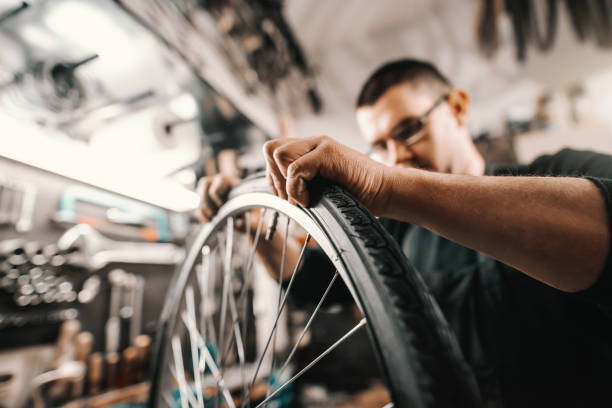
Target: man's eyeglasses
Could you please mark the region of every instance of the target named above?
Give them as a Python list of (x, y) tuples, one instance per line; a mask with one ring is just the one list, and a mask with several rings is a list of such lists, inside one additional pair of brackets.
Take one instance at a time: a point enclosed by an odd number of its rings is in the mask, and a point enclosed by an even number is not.
[[(444, 102), (448, 100), (448, 94), (445, 94), (438, 98), (431, 108), (418, 118), (409, 117), (399, 122), (391, 132), (389, 136), (390, 138), (400, 142), (407, 146), (415, 143), (423, 137), (425, 133), (421, 132), (429, 117), (436, 108)], [(380, 156), (386, 154), (387, 150), (386, 145), (386, 140), (382, 140), (373, 144), (369, 153), (370, 156)]]

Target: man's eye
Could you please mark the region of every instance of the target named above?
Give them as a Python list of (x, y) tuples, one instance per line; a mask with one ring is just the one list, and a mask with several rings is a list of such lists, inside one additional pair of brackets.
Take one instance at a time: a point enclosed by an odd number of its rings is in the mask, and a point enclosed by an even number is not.
[(395, 133), (393, 139), (400, 140), (404, 141), (408, 139), (417, 133), (421, 128), (420, 122), (416, 121), (417, 122), (404, 123), (400, 129)]
[(372, 147), (373, 150), (381, 152), (386, 151), (386, 143), (384, 142), (377, 142), (373, 144)]

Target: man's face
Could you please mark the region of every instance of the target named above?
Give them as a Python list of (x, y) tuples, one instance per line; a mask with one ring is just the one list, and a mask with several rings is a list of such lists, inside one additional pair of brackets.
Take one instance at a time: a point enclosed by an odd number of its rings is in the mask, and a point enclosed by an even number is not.
[[(464, 151), (458, 144), (465, 142), (459, 134), (465, 124), (452, 109), (446, 100), (440, 99), (445, 95), (435, 95), (429, 91), (417, 88), (408, 83), (396, 85), (388, 90), (372, 105), (357, 108), (357, 121), (363, 135), (372, 148), (374, 158), (389, 166), (408, 167), (415, 167), (438, 172), (452, 172), (454, 162), (459, 159), (458, 155)], [(431, 112), (423, 122), (422, 128), (415, 134), (403, 135), (406, 123), (414, 123), (431, 109)]]

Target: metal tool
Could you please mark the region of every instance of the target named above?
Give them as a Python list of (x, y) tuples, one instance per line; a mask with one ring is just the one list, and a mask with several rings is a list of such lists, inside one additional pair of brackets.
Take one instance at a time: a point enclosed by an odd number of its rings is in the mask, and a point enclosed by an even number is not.
[[(63, 193), (60, 200), (59, 212), (55, 215), (55, 220), (61, 223), (78, 224), (80, 218), (92, 218), (91, 213), (83, 213), (78, 211), (80, 203), (86, 203), (87, 205), (109, 210), (114, 209), (110, 214), (111, 218), (106, 217), (100, 218), (94, 217), (99, 228), (110, 234), (115, 234), (132, 238), (142, 238), (155, 241), (167, 242), (171, 240), (170, 224), (168, 214), (162, 209), (114, 194), (83, 186), (70, 186)], [(111, 216), (119, 211), (125, 215), (119, 218)], [(126, 223), (120, 220), (126, 216), (130, 220)], [(137, 224), (132, 223), (136, 218), (140, 220)]]
[(141, 276), (135, 276), (134, 285), (132, 293), (132, 301), (133, 299), (132, 308), (132, 316), (130, 326), (130, 343), (134, 344), (133, 343), (136, 338), (140, 333), (142, 329), (142, 314), (144, 293), (145, 279)]
[(33, 225), (33, 219), (34, 211), (36, 200), (37, 189), (33, 186), (28, 184), (29, 185), (24, 185), (24, 189), (22, 194), (21, 203), (21, 207), (17, 218), (15, 222), (15, 228), (17, 232), (26, 232), (31, 230)]
[(54, 365), (57, 367), (64, 361), (73, 360), (75, 356), (75, 352), (73, 340), (79, 332), (81, 328), (81, 324), (77, 319), (72, 319), (64, 322), (61, 326), (59, 335), (56, 344)]
[(107, 353), (119, 352), (120, 336), (121, 334), (119, 313), (122, 300), (122, 291), (125, 284), (127, 273), (121, 269), (114, 269), (108, 273), (108, 279), (111, 285), (111, 293), (109, 309), (109, 317), (105, 325), (105, 347)]
[(136, 381), (142, 381), (147, 377), (149, 356), (152, 340), (149, 335), (141, 334), (134, 339), (133, 344), (137, 351), (137, 376)]
[(60, 238), (58, 242), (58, 249), (66, 251), (72, 248), (78, 249), (70, 255), (69, 264), (84, 267), (92, 271), (98, 270), (110, 263), (146, 264), (175, 265), (182, 261), (184, 254), (184, 250), (174, 244), (166, 243), (144, 243), (116, 241), (105, 237), (92, 227), (85, 224), (79, 224), (66, 231)]
[(0, 224), (9, 225), (14, 225), (17, 232), (26, 232), (32, 229), (34, 209), (36, 198), (37, 189), (33, 184), (17, 182), (6, 180), (0, 180)]
[[(93, 337), (92, 333), (88, 332), (81, 332), (76, 336), (75, 341), (75, 360), (85, 363), (88, 358), (93, 346)], [(83, 394), (84, 388), (84, 381), (85, 379), (84, 376), (79, 378), (75, 381), (72, 384), (71, 396), (74, 398), (79, 397)]]
[(59, 382), (67, 383), (70, 381), (76, 381), (84, 377), (86, 368), (84, 362), (70, 361), (65, 361), (59, 365), (57, 369), (45, 372), (35, 377), (32, 381), (32, 390), (33, 404), (35, 408), (44, 408), (45, 406), (41, 393), (41, 387), (45, 384), (55, 381), (57, 385)]
[(85, 304), (92, 302), (93, 300), (98, 294), (100, 290), (101, 282), (101, 278), (97, 275), (93, 275), (86, 280), (83, 284), (81, 289), (78, 294), (78, 299), (80, 303)]
[(0, 329), (7, 327), (19, 327), (28, 324), (45, 324), (62, 322), (74, 319), (78, 316), (78, 310), (74, 308), (67, 309), (64, 309), (52, 312), (31, 312), (23, 313), (25, 312), (13, 313), (0, 313)]
[(138, 353), (137, 349), (133, 346), (129, 346), (123, 351), (122, 355), (121, 370), (120, 383), (120, 387), (124, 387), (134, 383), (136, 379), (135, 373), (136, 375)]
[[(75, 354), (75, 349), (74, 340), (81, 328), (81, 323), (77, 320), (66, 320), (60, 328), (60, 332), (56, 343), (55, 356), (53, 367), (59, 368), (63, 364), (74, 360)], [(49, 391), (49, 393), (52, 397), (57, 398), (66, 395), (69, 387), (69, 382), (65, 379), (57, 379)]]
[(104, 358), (102, 354), (98, 352), (90, 355), (89, 360), (88, 374), (87, 378), (88, 382), (88, 388), (87, 395), (96, 395), (100, 393), (102, 388), (102, 384), (104, 365)]
[(107, 389), (111, 389), (116, 387), (117, 383), (117, 379), (119, 367), (120, 358), (117, 352), (106, 353), (105, 360), (106, 384), (105, 384)]
[(126, 274), (122, 288), (121, 305), (119, 309), (120, 332), (119, 339), (119, 349), (122, 350), (129, 346), (131, 342), (131, 332), (134, 309), (134, 303), (136, 279), (133, 274)]

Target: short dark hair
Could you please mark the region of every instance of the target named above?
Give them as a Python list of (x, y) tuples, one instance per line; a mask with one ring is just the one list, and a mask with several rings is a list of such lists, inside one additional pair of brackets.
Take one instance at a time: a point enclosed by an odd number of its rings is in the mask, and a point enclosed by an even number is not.
[(406, 58), (389, 62), (378, 68), (367, 80), (363, 86), (357, 100), (356, 106), (357, 108), (374, 104), (387, 90), (396, 85), (406, 82), (419, 86), (424, 85), (434, 91), (446, 92), (452, 86), (449, 80), (431, 63), (414, 59)]

